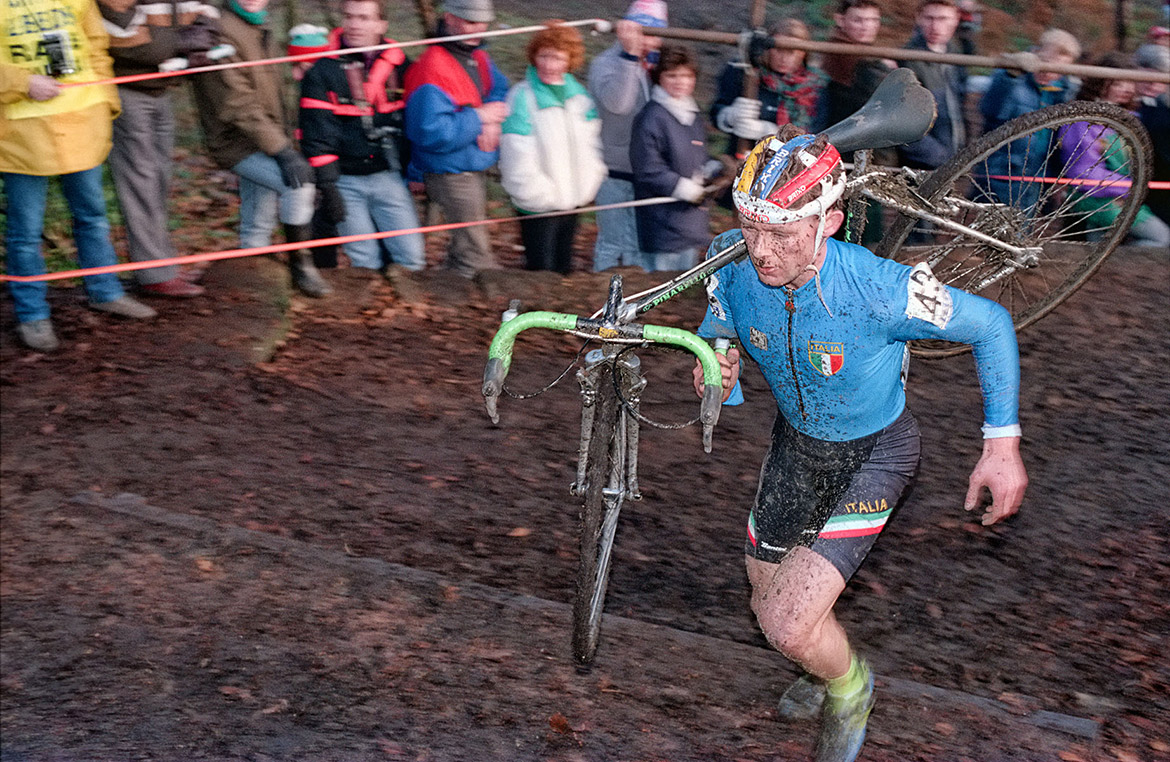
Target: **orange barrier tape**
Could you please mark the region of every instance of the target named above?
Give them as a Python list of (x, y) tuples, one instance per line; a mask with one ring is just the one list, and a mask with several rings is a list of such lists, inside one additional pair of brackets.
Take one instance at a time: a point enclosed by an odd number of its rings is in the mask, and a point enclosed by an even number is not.
[[(1070, 178), (1063, 178), (987, 175), (980, 175), (988, 179), (1011, 181), (1027, 181), (1051, 184), (1129, 187), (1133, 182), (1126, 180), (1097, 180)], [(1170, 190), (1170, 181), (1150, 181), (1147, 187), (1154, 190)]]
[(503, 218), (495, 218), (455, 223), (446, 223), (400, 230), (336, 237), (242, 249), (236, 249), (200, 254), (195, 254), (141, 262), (130, 262), (94, 268), (80, 269), (28, 276), (0, 274), (0, 280), (21, 283), (57, 280), (109, 273), (126, 272), (171, 265), (180, 265), (254, 256), (321, 246), (336, 245), (365, 240), (373, 240), (396, 237), (409, 234), (437, 232), (530, 219), (551, 217), (677, 202), (673, 197), (657, 197), (636, 201)]
[[(355, 53), (375, 52), (389, 49), (422, 46), (451, 41), (488, 38), (541, 31), (547, 27), (543, 24), (471, 34), (453, 35), (402, 42), (388, 43), (370, 46), (323, 51), (248, 61), (239, 61), (188, 68), (171, 71), (127, 75), (86, 82), (59, 83), (61, 88), (130, 83), (224, 70), (287, 63), (303, 62)], [(563, 26), (577, 26), (596, 25), (609, 23), (602, 19), (594, 18), (563, 22)]]

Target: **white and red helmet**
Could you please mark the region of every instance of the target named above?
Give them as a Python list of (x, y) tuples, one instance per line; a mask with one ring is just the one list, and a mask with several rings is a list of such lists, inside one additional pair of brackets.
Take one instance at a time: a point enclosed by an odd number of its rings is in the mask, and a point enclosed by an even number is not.
[[(760, 140), (748, 155), (736, 179), (732, 193), (734, 203), (741, 216), (752, 221), (768, 224), (783, 224), (814, 216), (823, 216), (842, 195), (846, 186), (839, 152), (828, 142), (819, 154), (812, 149), (817, 136), (805, 134), (786, 140), (773, 136)], [(780, 184), (780, 179), (793, 163), (804, 168), (785, 182)], [(809, 191), (818, 187), (821, 192), (816, 198), (806, 199)]]

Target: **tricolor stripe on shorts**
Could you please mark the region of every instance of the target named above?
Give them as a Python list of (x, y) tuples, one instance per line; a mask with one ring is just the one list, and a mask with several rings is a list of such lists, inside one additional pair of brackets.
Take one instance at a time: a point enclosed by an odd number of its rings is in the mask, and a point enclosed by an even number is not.
[(849, 538), (876, 534), (881, 532), (892, 511), (886, 510), (879, 513), (867, 515), (849, 514), (830, 517), (818, 538), (830, 539)]

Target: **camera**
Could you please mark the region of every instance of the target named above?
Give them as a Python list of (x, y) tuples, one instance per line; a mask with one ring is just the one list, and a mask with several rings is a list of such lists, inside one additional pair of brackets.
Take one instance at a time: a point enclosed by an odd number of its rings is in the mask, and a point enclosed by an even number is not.
[(60, 78), (77, 72), (70, 36), (66, 30), (54, 30), (43, 33), (41, 46), (45, 53), (48, 61), (46, 74), (55, 78)]

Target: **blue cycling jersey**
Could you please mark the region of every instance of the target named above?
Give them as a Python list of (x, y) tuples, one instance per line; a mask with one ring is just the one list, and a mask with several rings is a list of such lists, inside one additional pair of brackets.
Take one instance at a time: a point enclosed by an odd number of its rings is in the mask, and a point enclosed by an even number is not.
[[(1009, 313), (996, 302), (941, 285), (925, 265), (909, 266), (875, 256), (865, 248), (829, 239), (820, 275), (821, 296), (813, 279), (796, 290), (762, 284), (748, 258), (722, 268), (708, 280), (709, 309), (698, 333), (705, 337), (732, 337), (760, 367), (786, 419), (798, 431), (823, 440), (848, 441), (880, 431), (898, 418), (905, 406), (905, 372), (909, 358), (906, 342), (915, 339), (944, 339), (973, 345), (988, 428), (1018, 424), (1019, 362), (1014, 330)], [(734, 229), (714, 238), (708, 256), (735, 243), (743, 234)]]

